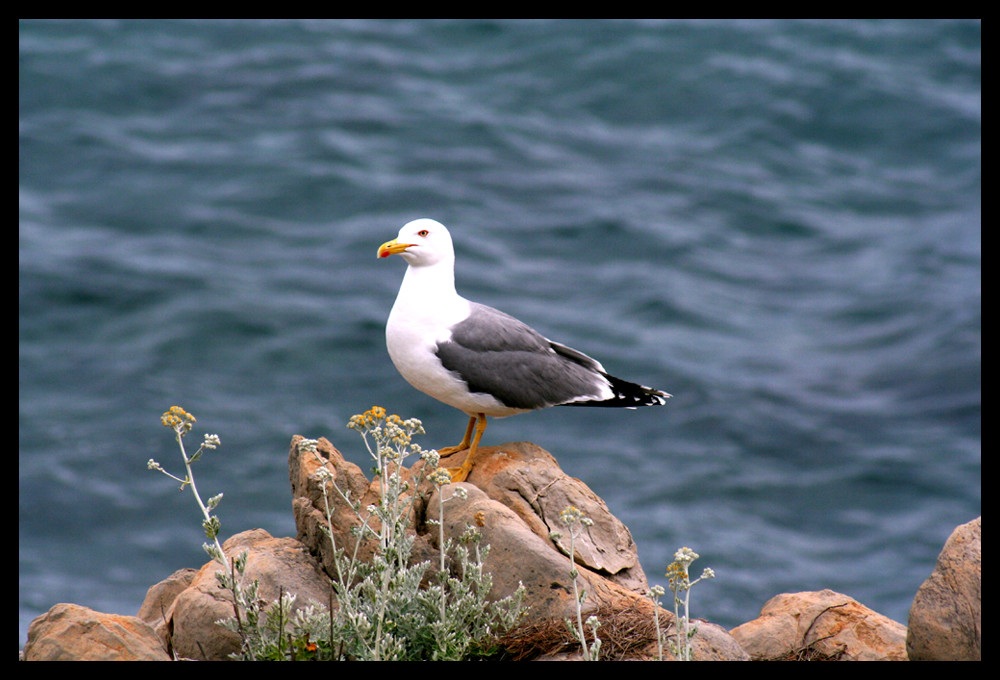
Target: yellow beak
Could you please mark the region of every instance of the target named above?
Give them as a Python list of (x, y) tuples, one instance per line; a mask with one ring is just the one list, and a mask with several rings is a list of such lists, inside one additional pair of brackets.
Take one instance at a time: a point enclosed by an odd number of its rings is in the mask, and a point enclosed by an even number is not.
[(381, 245), (378, 250), (377, 257), (380, 258), (384, 258), (394, 254), (399, 254), (405, 251), (414, 244), (400, 242), (396, 238)]

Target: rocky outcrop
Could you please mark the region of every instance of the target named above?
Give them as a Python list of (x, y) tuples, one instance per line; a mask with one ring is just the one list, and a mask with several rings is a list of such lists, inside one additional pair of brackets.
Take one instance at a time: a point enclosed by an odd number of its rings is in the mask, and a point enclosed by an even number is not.
[[(483, 543), (491, 547), (484, 567), (493, 577), (492, 597), (499, 599), (512, 594), (523, 584), (532, 622), (556, 622), (559, 630), (565, 630), (564, 619), (575, 615), (567, 530), (560, 522), (560, 512), (573, 505), (594, 522), (575, 541), (576, 568), (588, 594), (584, 607), (585, 617), (592, 613), (637, 612), (652, 622), (652, 604), (646, 596), (648, 587), (630, 532), (586, 485), (564, 473), (549, 453), (527, 442), (480, 448), (468, 482), (442, 487), (450, 499), (458, 487), (465, 489), (466, 497), (449, 500), (444, 519), (446, 536), (459, 536), (469, 525), (479, 528)], [(368, 481), (361, 469), (346, 460), (326, 439), (319, 439), (314, 450), (299, 446), (303, 439), (297, 436), (292, 442), (289, 458), (297, 536), (333, 574), (332, 544), (321, 528), (326, 522), (326, 506), (329, 502), (336, 545), (353, 551), (355, 542), (350, 529), (360, 523), (356, 514), (328, 482), (324, 497), (322, 467), (330, 471), (334, 481), (363, 507), (378, 501), (379, 485)], [(428, 520), (438, 520), (437, 490), (427, 484), (416, 491), (420, 496), (413, 505), (412, 529), (417, 533), (415, 559), (438, 560), (437, 532), (429, 530)], [(692, 644), (696, 659), (740, 659), (746, 656), (721, 627), (704, 622)], [(651, 648), (634, 652), (634, 659), (655, 656), (655, 637), (650, 637)], [(421, 461), (404, 473), (411, 483), (420, 475)], [(660, 620), (667, 628), (674, 616), (661, 609)], [(362, 546), (360, 553), (369, 555), (374, 546)], [(553, 531), (562, 532), (563, 538), (553, 539)], [(461, 462), (442, 459), (443, 466)]]
[(755, 660), (849, 660), (866, 661), (887, 660), (898, 661), (907, 659), (905, 646), (906, 630), (904, 626), (862, 605), (849, 597), (830, 590), (778, 595), (767, 602), (762, 609), (760, 617), (731, 630), (731, 634)]
[[(167, 609), (165, 629), (172, 631), (169, 643), (176, 657), (206, 660), (226, 660), (239, 651), (241, 642), (239, 635), (220, 626), (217, 621), (234, 616), (233, 601), (228, 591), (220, 588), (216, 576), (223, 566), (213, 561), (206, 564), (195, 574), (188, 587), (179, 593)], [(225, 542), (222, 549), (232, 558), (247, 550), (248, 556), (244, 579), (248, 583), (257, 580), (261, 599), (269, 602), (277, 600), (280, 593), (295, 594), (297, 609), (315, 601), (327, 607), (332, 599), (329, 580), (318, 568), (316, 563), (300, 543), (292, 538), (274, 538), (264, 530), (256, 529), (236, 535)], [(148, 598), (142, 609), (149, 611)]]
[(610, 512), (604, 501), (582, 482), (565, 474), (551, 454), (530, 442), (517, 442), (478, 450), (476, 464), (469, 475), (468, 482), (481, 490), (490, 499), (509, 509), (521, 522), (523, 527), (548, 543), (553, 532), (564, 534), (553, 543), (564, 554), (568, 554), (569, 544), (565, 529), (560, 520), (560, 513), (569, 506), (579, 508), (593, 523), (577, 540), (574, 549), (577, 563), (630, 591), (643, 594), (648, 590), (648, 583), (638, 559), (637, 548), (627, 527)]
[(151, 626), (158, 636), (169, 654), (173, 654), (172, 644), (173, 630), (173, 623), (172, 619), (173, 603), (180, 594), (189, 587), (200, 570), (186, 568), (177, 571), (162, 581), (149, 588), (146, 596), (138, 612), (137, 616)]
[[(601, 659), (656, 659), (658, 651), (647, 584), (629, 531), (585, 484), (564, 474), (550, 454), (527, 442), (480, 449), (468, 482), (436, 488), (429, 484), (416, 487), (420, 463), (401, 473), (410, 481), (413, 502), (409, 526), (415, 537), (413, 560), (438, 560), (438, 493), (448, 494), (443, 521), (446, 536), (456, 536), (475, 526), (490, 549), (484, 568), (493, 576), (492, 597), (503, 598), (524, 585), (529, 616), (501, 642), (511, 659), (579, 659), (580, 652), (563, 619), (575, 613), (567, 528), (561, 525), (560, 513), (572, 505), (594, 522), (575, 539), (575, 569), (587, 594), (583, 610), (601, 620)], [(936, 569), (918, 593), (910, 613), (909, 630), (844, 595), (829, 591), (778, 595), (766, 603), (759, 618), (729, 631), (700, 619), (692, 644), (695, 660), (790, 659), (893, 660), (914, 659), (981, 659), (981, 518), (957, 529), (940, 555)], [(137, 617), (102, 614), (77, 605), (59, 604), (32, 622), (23, 655), (26, 660), (115, 660), (226, 659), (240, 648), (240, 637), (217, 623), (234, 615), (231, 594), (220, 588), (215, 575), (224, 567), (212, 561), (197, 570), (183, 569), (150, 588)], [(331, 479), (362, 509), (378, 501), (380, 489), (324, 439), (307, 448), (300, 436), (292, 439), (289, 462), (297, 538), (275, 538), (261, 529), (232, 536), (223, 546), (230, 557), (247, 550), (246, 582), (258, 581), (261, 601), (275, 601), (281, 593), (296, 595), (296, 607), (334, 604), (329, 574), (334, 572), (330, 539), (324, 532), (328, 505), (337, 546), (354, 549), (352, 528), (360, 522), (354, 509), (332, 490)], [(672, 636), (673, 613), (659, 609), (660, 626)], [(361, 544), (361, 559), (371, 555), (375, 545)], [(462, 488), (465, 498), (453, 497)]]
[(58, 604), (31, 623), (23, 655), (24, 659), (30, 661), (159, 661), (170, 660), (170, 656), (158, 635), (148, 624), (136, 617), (100, 613), (75, 604)]
[[(459, 485), (469, 493), (466, 499), (449, 501), (445, 519), (447, 536), (459, 536), (467, 526), (478, 526), (491, 550), (489, 569), (494, 576), (494, 595), (505, 598), (524, 582), (535, 617), (561, 619), (575, 612), (570, 587), (567, 537), (553, 541), (550, 535), (554, 530), (566, 533), (558, 514), (568, 506), (575, 506), (594, 522), (575, 542), (576, 563), (595, 597), (588, 605), (595, 609), (616, 599), (642, 599), (648, 588), (630, 532), (586, 485), (562, 472), (550, 454), (528, 442), (480, 449), (468, 482), (445, 487), (449, 497)], [(324, 500), (318, 469), (324, 465), (335, 472), (333, 480), (363, 507), (378, 502), (379, 484), (370, 483), (358, 467), (350, 463), (325, 439), (318, 440), (316, 455), (299, 449), (300, 437), (293, 440), (289, 458), (297, 536), (320, 560), (329, 573), (333, 573), (331, 543), (321, 527), (326, 523), (325, 503), (332, 503), (333, 531), (339, 546), (354, 549), (351, 528), (360, 524), (357, 515), (329, 485)], [(413, 529), (418, 535), (416, 554), (421, 559), (437, 559), (437, 532), (428, 530), (427, 519), (437, 519), (435, 490), (427, 484), (417, 492), (424, 495), (414, 504)], [(411, 483), (420, 470), (420, 461), (404, 473)], [(369, 555), (374, 546), (365, 546), (361, 552)]]
[(919, 588), (910, 611), (908, 623), (907, 648), (911, 660), (981, 660), (981, 516), (972, 521), (956, 528), (948, 539), (929, 578)]

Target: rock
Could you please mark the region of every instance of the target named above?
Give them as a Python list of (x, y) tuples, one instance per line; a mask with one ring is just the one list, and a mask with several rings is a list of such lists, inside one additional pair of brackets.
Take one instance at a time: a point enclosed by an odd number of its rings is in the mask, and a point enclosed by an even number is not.
[(33, 661), (167, 661), (171, 658), (155, 631), (138, 617), (125, 616), (101, 613), (75, 604), (57, 604), (30, 624), (27, 642), (24, 649), (24, 660)]
[(172, 622), (173, 604), (179, 594), (189, 587), (198, 571), (194, 569), (186, 568), (177, 571), (166, 579), (148, 589), (146, 597), (139, 610), (137, 616), (151, 626), (161, 640), (168, 653), (172, 654), (172, 635), (173, 629)]
[[(323, 531), (327, 524), (326, 509), (328, 503), (332, 513), (333, 539), (339, 547), (354, 551), (355, 541), (350, 530), (362, 524), (354, 510), (333, 488), (334, 484), (354, 502), (359, 502), (362, 509), (379, 502), (379, 487), (374, 481), (370, 482), (358, 466), (348, 461), (324, 438), (318, 440), (316, 450), (299, 444), (310, 441), (296, 435), (292, 440), (289, 453), (289, 464), (293, 514), (297, 531), (296, 538), (315, 555), (319, 556), (323, 569), (329, 574), (336, 575), (331, 538)], [(365, 541), (358, 551), (359, 560), (368, 562), (377, 546), (375, 541)], [(332, 480), (324, 482), (320, 473), (325, 468)], [(372, 519), (372, 526), (377, 531), (379, 527), (378, 519)], [(404, 469), (401, 473), (409, 479), (409, 471)]]
[(761, 616), (730, 631), (733, 637), (755, 660), (810, 660), (816, 658), (840, 660), (906, 660), (906, 627), (865, 607), (848, 596), (828, 590), (778, 595), (767, 602), (761, 610)]
[[(500, 643), (510, 659), (579, 659), (580, 649), (564, 621), (575, 614), (571, 569), (576, 568), (579, 588), (585, 590), (584, 615), (599, 619), (602, 660), (648, 660), (658, 658), (653, 606), (630, 532), (586, 485), (562, 472), (552, 455), (528, 442), (481, 448), (467, 482), (437, 488), (426, 482), (414, 484), (422, 475), (422, 461), (400, 472), (410, 485), (409, 529), (416, 535), (411, 560), (436, 562), (440, 559), (438, 526), (440, 493), (446, 498), (443, 526), (447, 537), (455, 538), (474, 525), (490, 549), (483, 566), (493, 579), (491, 598), (502, 599), (524, 585), (529, 611), (524, 621)], [(917, 593), (907, 628), (831, 590), (779, 595), (766, 602), (759, 618), (729, 631), (701, 619), (691, 643), (695, 660), (801, 659), (894, 660), (917, 659), (981, 659), (981, 517), (955, 530), (943, 549), (934, 572)], [(102, 614), (77, 605), (59, 604), (32, 622), (23, 655), (25, 660), (167, 660), (174, 658), (225, 660), (240, 649), (240, 637), (217, 623), (234, 615), (231, 594), (220, 588), (215, 575), (223, 566), (211, 561), (199, 570), (183, 569), (150, 588), (137, 617)], [(379, 479), (371, 481), (324, 439), (307, 447), (299, 436), (292, 438), (289, 463), (297, 538), (275, 538), (259, 528), (231, 537), (223, 548), (232, 558), (248, 550), (245, 582), (259, 581), (261, 601), (274, 602), (281, 592), (296, 595), (296, 608), (313, 604), (332, 605), (330, 575), (335, 574), (331, 539), (325, 532), (329, 507), (335, 544), (352, 552), (356, 548), (351, 530), (361, 523), (352, 505), (364, 508), (379, 501)], [(594, 523), (577, 536), (574, 546), (575, 565), (569, 564), (569, 529), (561, 524), (560, 513), (570, 505), (577, 508)], [(659, 608), (660, 626), (668, 637), (674, 635), (673, 613)], [(377, 546), (371, 540), (356, 547), (361, 560), (369, 559)], [(349, 496), (350, 503), (333, 490), (330, 479)], [(663, 657), (673, 659), (666, 644)]]
[[(491, 550), (488, 566), (494, 577), (493, 594), (498, 599), (513, 594), (523, 582), (535, 617), (562, 619), (575, 611), (569, 574), (571, 568), (563, 548), (548, 537), (552, 529), (566, 530), (558, 522), (558, 513), (574, 500), (596, 523), (578, 539), (577, 562), (591, 596), (587, 606), (592, 609), (625, 597), (630, 601), (643, 596), (646, 585), (629, 532), (588, 488), (560, 471), (551, 455), (527, 443), (480, 449), (469, 482), (461, 485), (470, 492), (466, 501), (449, 501), (445, 515), (447, 536), (461, 535), (469, 524), (478, 526)], [(349, 530), (361, 523), (356, 514), (328, 484), (325, 501), (317, 472), (326, 460), (336, 482), (364, 507), (378, 502), (378, 485), (368, 481), (358, 467), (350, 463), (325, 439), (317, 441), (318, 458), (298, 445), (301, 437), (292, 441), (290, 459), (297, 537), (318, 556), (329, 573), (334, 574), (330, 541), (321, 528), (326, 522), (325, 502), (331, 504), (333, 529), (338, 545), (353, 551), (354, 539)], [(428, 530), (427, 519), (437, 519), (437, 496), (415, 502), (412, 527), (419, 535), (416, 559), (438, 559), (437, 532)], [(633, 590), (616, 583), (612, 570), (626, 573)], [(410, 480), (421, 471), (422, 461), (403, 473)], [(361, 555), (371, 555), (372, 545), (362, 548)], [(429, 484), (422, 489), (423, 494), (435, 493)], [(448, 485), (446, 493), (452, 493), (457, 485)]]
[(481, 448), (477, 454), (477, 460), (467, 481), (484, 490), (489, 497), (511, 509), (530, 530), (547, 542), (554, 531), (565, 534), (556, 544), (564, 554), (568, 554), (569, 546), (567, 533), (560, 520), (560, 514), (568, 505), (579, 509), (594, 523), (577, 538), (574, 553), (579, 564), (632, 591), (643, 594), (648, 590), (648, 582), (638, 560), (637, 548), (627, 527), (610, 512), (603, 500), (581, 481), (564, 474), (551, 454), (528, 441)]
[[(248, 556), (244, 578), (247, 583), (258, 580), (260, 598), (267, 602), (277, 601), (280, 592), (296, 595), (295, 608), (304, 607), (313, 602), (329, 607), (332, 591), (327, 578), (302, 544), (292, 538), (274, 538), (264, 530), (256, 529), (232, 536), (223, 546), (227, 556), (236, 557), (245, 549)], [(212, 560), (195, 574), (189, 586), (176, 596), (169, 611), (167, 628), (172, 630), (170, 643), (177, 657), (204, 660), (225, 660), (240, 650), (241, 642), (238, 635), (216, 623), (235, 614), (230, 593), (220, 588), (215, 575), (223, 567)], [(142, 611), (156, 610), (148, 595)]]
[[(551, 455), (529, 442), (480, 448), (468, 482), (443, 486), (447, 500), (444, 523), (446, 537), (459, 537), (469, 525), (477, 527), (490, 550), (484, 566), (493, 579), (491, 598), (502, 599), (525, 586), (529, 625), (539, 627), (537, 637), (547, 641), (524, 652), (527, 659), (574, 646), (563, 620), (575, 614), (567, 527), (562, 526), (558, 514), (571, 504), (595, 522), (578, 537), (574, 548), (580, 588), (586, 589), (585, 616), (594, 613), (611, 621), (626, 617), (648, 622), (648, 643), (632, 640), (623, 658), (656, 658), (652, 605), (645, 594), (648, 588), (630, 532), (586, 485), (564, 474)], [(303, 438), (294, 437), (289, 455), (297, 538), (318, 555), (327, 571), (334, 574), (330, 541), (321, 528), (326, 522), (325, 503), (330, 502), (334, 536), (339, 546), (352, 550), (355, 542), (349, 530), (360, 523), (355, 513), (329, 485), (324, 499), (321, 470), (325, 465), (337, 483), (364, 507), (378, 501), (378, 485), (370, 483), (358, 467), (350, 463), (325, 439), (319, 439), (314, 450), (301, 445)], [(414, 502), (411, 528), (417, 533), (414, 561), (439, 560), (437, 527), (428, 526), (428, 520), (438, 520), (438, 491), (425, 483)], [(741, 659), (748, 658), (723, 628), (705, 622), (693, 642), (696, 659)], [(410, 481), (419, 477), (422, 461), (405, 473)], [(674, 615), (661, 609), (661, 626), (669, 627)], [(466, 489), (466, 499), (451, 498), (458, 487)], [(555, 543), (550, 535), (555, 529), (564, 535)], [(444, 459), (442, 465), (456, 464), (461, 461)], [(362, 546), (362, 554), (370, 554), (371, 546)]]
[(908, 619), (907, 649), (910, 660), (981, 660), (981, 517), (955, 529), (943, 547), (933, 572), (917, 591)]
[[(470, 526), (477, 526), (482, 535), (482, 542), (490, 547), (484, 569), (493, 576), (493, 598), (498, 599), (514, 593), (521, 583), (526, 589), (526, 602), (530, 604), (532, 618), (561, 620), (576, 614), (569, 560), (547, 540), (538, 536), (510, 509), (487, 496), (485, 492), (468, 483), (445, 486), (444, 492), (447, 498), (444, 527), (446, 536), (459, 536)], [(589, 592), (584, 609), (586, 615), (604, 604), (627, 608), (638, 596), (602, 578), (587, 568), (578, 565), (580, 588)], [(428, 519), (438, 520), (437, 499), (439, 491), (435, 491), (429, 504)], [(450, 498), (459, 485), (467, 490), (467, 499)], [(436, 550), (438, 546), (436, 540), (432, 544)]]

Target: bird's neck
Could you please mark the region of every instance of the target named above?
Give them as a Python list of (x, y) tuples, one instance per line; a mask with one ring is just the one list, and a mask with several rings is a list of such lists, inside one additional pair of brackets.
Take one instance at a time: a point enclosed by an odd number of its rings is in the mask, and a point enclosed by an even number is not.
[(447, 266), (445, 262), (430, 266), (408, 266), (397, 299), (406, 303), (419, 303), (430, 304), (434, 301), (442, 304), (459, 297), (455, 287), (454, 266)]

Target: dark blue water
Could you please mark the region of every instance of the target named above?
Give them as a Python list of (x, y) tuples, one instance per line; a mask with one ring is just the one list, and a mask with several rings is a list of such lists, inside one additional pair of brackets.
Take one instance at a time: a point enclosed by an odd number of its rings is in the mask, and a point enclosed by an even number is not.
[(61, 601), (134, 615), (148, 587), (178, 568), (204, 563), (198, 513), (190, 496), (144, 465), (151, 456), (178, 473), (178, 454), (158, 416), (176, 403), (199, 417), (197, 433), (218, 432), (224, 445), (199, 463), (198, 483), (204, 494), (226, 493), (219, 511), (225, 535), (259, 526), (276, 535), (293, 535), (286, 453), (291, 435), (326, 436), (360, 464), (364, 449), (345, 421), (374, 404), (425, 421), (427, 447), (456, 443), (467, 419), (405, 385), (386, 357), (382, 329), (404, 269), (400, 260), (376, 261), (375, 249), (411, 218), (430, 216), (450, 226), (457, 242), (459, 292), (514, 314), (549, 336), (599, 358), (613, 373), (675, 394), (667, 408), (626, 411), (555, 409), (490, 423), (487, 444), (529, 439), (554, 453), (568, 473), (588, 483), (632, 530), (650, 581), (659, 583), (675, 549), (690, 545), (718, 575), (694, 591), (691, 614), (731, 626), (755, 617), (764, 601), (780, 592), (833, 588), (905, 624), (909, 605), (952, 527), (981, 514), (981, 23), (976, 21), (727, 22), (541, 21), (23, 22), (19, 22), (19, 645), (31, 619)]

